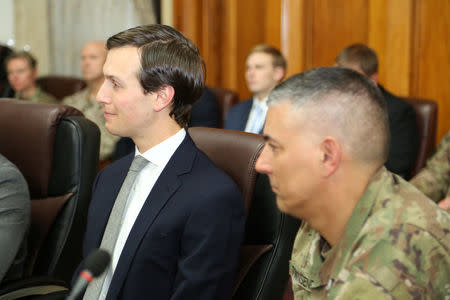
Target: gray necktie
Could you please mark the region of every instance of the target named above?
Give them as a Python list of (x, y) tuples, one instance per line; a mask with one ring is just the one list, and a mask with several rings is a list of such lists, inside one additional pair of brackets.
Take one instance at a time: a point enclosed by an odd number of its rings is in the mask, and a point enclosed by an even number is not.
[[(136, 178), (140, 171), (147, 165), (149, 161), (138, 154), (134, 159), (130, 167), (127, 175), (122, 185), (111, 212), (103, 237), (100, 248), (106, 250), (112, 255), (120, 230), (122, 218), (124, 214), (124, 210), (128, 199), (129, 194), (132, 188)], [(103, 286), (103, 285), (107, 272), (106, 270), (102, 275), (92, 281), (88, 287), (84, 296), (83, 299), (89, 300), (98, 299)]]

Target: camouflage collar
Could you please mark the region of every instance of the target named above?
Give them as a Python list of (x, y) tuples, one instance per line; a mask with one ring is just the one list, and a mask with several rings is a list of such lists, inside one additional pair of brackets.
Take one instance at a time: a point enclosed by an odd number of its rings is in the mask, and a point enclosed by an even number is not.
[(348, 250), (353, 246), (355, 246), (355, 241), (368, 218), (376, 200), (381, 186), (385, 185), (389, 178), (389, 173), (383, 165), (371, 178), (363, 194), (356, 205), (348, 222), (343, 236), (335, 246), (330, 251), (328, 256), (332, 259), (326, 259), (321, 269), (320, 276), (323, 282), (327, 278), (332, 278), (332, 281), (335, 281), (337, 276), (342, 268), (345, 261), (347, 261), (345, 255), (349, 255), (353, 252)]

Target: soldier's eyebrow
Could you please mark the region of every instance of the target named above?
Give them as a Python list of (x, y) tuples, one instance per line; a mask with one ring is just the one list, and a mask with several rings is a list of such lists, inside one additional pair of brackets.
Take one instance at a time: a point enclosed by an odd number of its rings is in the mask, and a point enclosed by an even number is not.
[(268, 134), (264, 134), (263, 137), (265, 143), (272, 143), (279, 144), (279, 142), (275, 139), (269, 135)]

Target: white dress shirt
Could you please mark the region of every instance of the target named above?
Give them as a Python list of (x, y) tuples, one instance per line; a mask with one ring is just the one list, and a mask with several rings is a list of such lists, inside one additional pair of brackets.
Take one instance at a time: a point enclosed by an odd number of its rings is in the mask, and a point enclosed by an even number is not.
[(186, 135), (186, 131), (183, 128), (174, 135), (164, 141), (141, 154), (136, 146), (134, 155), (141, 155), (149, 161), (149, 162), (140, 172), (137, 176), (132, 189), (128, 197), (122, 219), (121, 227), (112, 256), (111, 266), (108, 269), (99, 299), (105, 299), (109, 288), (110, 283), (124, 246), (131, 230), (142, 208), (154, 185), (173, 154), (183, 141)]
[(246, 125), (245, 130), (243, 131), (247, 132), (256, 133), (258, 134), (263, 128), (265, 121), (266, 116), (268, 109), (267, 100), (268, 102), (268, 97), (267, 97), (260, 101), (255, 97), (253, 99), (252, 105)]

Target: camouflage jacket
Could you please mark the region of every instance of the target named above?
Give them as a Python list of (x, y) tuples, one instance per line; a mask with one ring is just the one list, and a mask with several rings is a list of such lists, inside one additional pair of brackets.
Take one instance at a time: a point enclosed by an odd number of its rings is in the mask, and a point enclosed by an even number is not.
[(450, 296), (450, 216), (399, 176), (392, 174), (383, 167), (372, 177), (363, 195), (359, 200), (346, 227), (344, 235), (333, 248), (307, 223), (303, 223), (297, 234), (290, 264), (290, 271), (295, 299), (445, 299)]
[(22, 100), (38, 103), (58, 104), (59, 103), (57, 99), (51, 95), (45, 92), (39, 87), (37, 87), (36, 91), (32, 97), (26, 99), (22, 97), (20, 93), (15, 93), (15, 98)]
[(438, 202), (447, 196), (450, 196), (450, 130), (441, 141), (434, 155), (428, 160), (426, 165), (410, 182), (426, 195), (436, 202)]
[(63, 99), (63, 104), (75, 107), (82, 112), (85, 116), (87, 118), (93, 122), (99, 127), (101, 135), (100, 146), (100, 159), (103, 160), (108, 159), (113, 153), (115, 149), (116, 144), (120, 137), (113, 135), (107, 130), (105, 126), (105, 122), (103, 106), (96, 101), (95, 98), (90, 99), (89, 96), (90, 90), (86, 88), (72, 95), (68, 96)]

